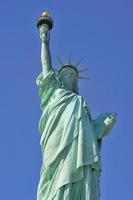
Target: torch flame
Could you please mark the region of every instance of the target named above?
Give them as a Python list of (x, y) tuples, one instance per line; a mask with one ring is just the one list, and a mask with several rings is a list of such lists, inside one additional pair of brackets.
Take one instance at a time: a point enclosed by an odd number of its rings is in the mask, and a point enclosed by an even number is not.
[(48, 17), (49, 16), (48, 12), (44, 12), (43, 11), (42, 16)]

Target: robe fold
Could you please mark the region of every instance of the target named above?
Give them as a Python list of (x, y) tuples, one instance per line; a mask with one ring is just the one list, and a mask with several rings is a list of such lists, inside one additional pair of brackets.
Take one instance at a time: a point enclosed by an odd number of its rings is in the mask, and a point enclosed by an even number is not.
[(37, 200), (98, 200), (100, 195), (99, 188), (99, 178), (101, 169), (100, 160), (100, 156), (98, 142), (89, 110), (87, 105), (83, 98), (79, 95), (70, 91), (66, 91), (65, 89), (61, 88), (57, 78), (54, 71), (52, 69), (44, 79), (42, 72), (38, 77), (36, 82), (39, 88), (39, 94), (41, 98), (41, 103), (42, 115), (39, 122), (39, 130), (41, 134), (41, 138), (40, 142), (42, 153), (43, 162), (40, 174), (40, 179), (38, 187), (37, 196)]

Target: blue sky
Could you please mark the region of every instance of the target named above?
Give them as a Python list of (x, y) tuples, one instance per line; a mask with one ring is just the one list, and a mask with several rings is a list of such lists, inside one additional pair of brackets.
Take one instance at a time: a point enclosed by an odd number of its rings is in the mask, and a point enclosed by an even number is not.
[(102, 162), (103, 170), (101, 180), (101, 200), (127, 200), (132, 198), (133, 194), (132, 185), (133, 181), (132, 167), (133, 169), (132, 148), (133, 137), (132, 130), (132, 111), (133, 94), (132, 90), (133, 82), (133, 28), (132, 24), (133, 18), (133, 2), (130, 0), (81, 0), (43, 0), (35, 1), (1, 0), (0, 9), (0, 23), (1, 27), (0, 32), (0, 89), (1, 93), (0, 104), (1, 137), (0, 142), (0, 199), (5, 200), (36, 200), (36, 193), (41, 165), (41, 152), (39, 143), (40, 137), (38, 130), (38, 123), (41, 113), (37, 87), (34, 81), (41, 70), (40, 53), (40, 42), (39, 33), (36, 27), (36, 21), (39, 15), (45, 10), (49, 11), (54, 20), (54, 27), (51, 33), (51, 45), (52, 63), (53, 67), (58, 67), (56, 56), (61, 57), (64, 62), (67, 62), (69, 52), (71, 51), (74, 64), (81, 58), (83, 58), (82, 65), (90, 70), (84, 75), (89, 77), (90, 81), (82, 81), (79, 83), (80, 89), (80, 93), (87, 101), (94, 119), (102, 112), (117, 112), (118, 116), (118, 120), (116, 125), (109, 136), (103, 141), (102, 156)]

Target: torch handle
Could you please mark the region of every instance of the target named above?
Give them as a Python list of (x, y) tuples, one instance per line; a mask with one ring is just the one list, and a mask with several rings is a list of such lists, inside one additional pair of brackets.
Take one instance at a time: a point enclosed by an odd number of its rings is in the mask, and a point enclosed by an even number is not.
[(42, 40), (42, 42), (47, 43), (49, 43), (50, 37), (50, 32), (49, 28), (47, 24), (46, 25), (44, 24), (40, 26), (39, 27), (40, 33), (40, 37)]

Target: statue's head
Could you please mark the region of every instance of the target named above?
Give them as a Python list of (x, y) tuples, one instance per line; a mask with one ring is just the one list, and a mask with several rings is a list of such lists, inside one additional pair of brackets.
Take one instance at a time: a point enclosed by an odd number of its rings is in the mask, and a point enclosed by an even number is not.
[(68, 89), (76, 93), (78, 93), (79, 88), (78, 87), (78, 80), (81, 79), (86, 79), (86, 78), (79, 76), (79, 73), (87, 70), (85, 69), (78, 69), (78, 65), (80, 64), (81, 60), (76, 64), (75, 65), (71, 64), (71, 56), (70, 54), (68, 64), (63, 64), (61, 60), (58, 57), (58, 60), (61, 65), (61, 66), (58, 71), (58, 74), (59, 80), (64, 88)]
[(73, 91), (73, 92), (78, 93), (78, 77), (79, 79), (78, 70), (72, 65), (71, 65), (65, 64), (67, 65), (63, 65), (59, 71), (58, 73), (59, 79), (62, 84), (62, 86), (63, 86)]

